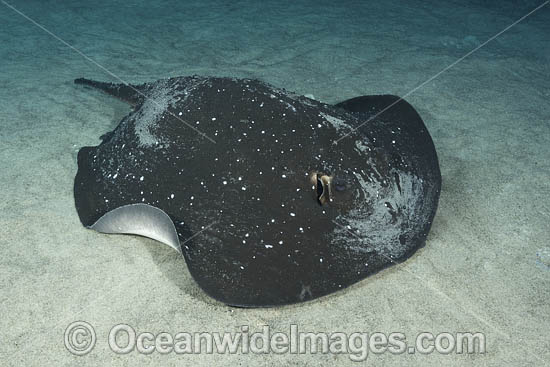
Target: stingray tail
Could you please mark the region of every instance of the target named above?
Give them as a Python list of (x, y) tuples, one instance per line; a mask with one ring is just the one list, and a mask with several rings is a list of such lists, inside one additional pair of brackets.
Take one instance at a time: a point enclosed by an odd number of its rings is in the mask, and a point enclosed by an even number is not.
[(79, 78), (74, 80), (75, 84), (85, 85), (101, 90), (106, 93), (122, 100), (133, 105), (140, 103), (145, 98), (144, 93), (147, 85), (140, 85), (120, 84), (105, 82), (101, 82), (83, 78)]

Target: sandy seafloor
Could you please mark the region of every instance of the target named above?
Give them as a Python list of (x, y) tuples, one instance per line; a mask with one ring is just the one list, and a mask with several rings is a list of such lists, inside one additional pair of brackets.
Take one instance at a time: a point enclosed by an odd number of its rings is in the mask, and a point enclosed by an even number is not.
[[(81, 366), (264, 365), (328, 366), (354, 364), (346, 354), (254, 354), (142, 355), (135, 351), (121, 356), (108, 348), (107, 335), (114, 324), (127, 323), (138, 332), (236, 332), (244, 324), (256, 331), (268, 324), (272, 331), (288, 331), (291, 324), (297, 324), (300, 331), (327, 332), (403, 332), (411, 344), (420, 332), (483, 332), (487, 339), (486, 354), (369, 354), (363, 365), (388, 366), (548, 366), (550, 362), (550, 4), (545, 7), (407, 97), (422, 116), (431, 133), (439, 155), (443, 184), (439, 208), (427, 244), (405, 263), (387, 269), (339, 293), (302, 304), (270, 309), (235, 309), (216, 302), (204, 295), (189, 275), (184, 262), (172, 249), (142, 237), (102, 235), (83, 228), (75, 211), (72, 190), (78, 148), (99, 143), (99, 136), (114, 128), (130, 108), (120, 101), (71, 83), (77, 76), (115, 81), (94, 64), (0, 2), (0, 255), (0, 366)], [(385, 2), (355, 1), (87, 1), (11, 0), (12, 5), (125, 81), (142, 82), (173, 76), (196, 74), (257, 78), (329, 103), (364, 94), (404, 95), (542, 3), (534, 1), (409, 1)], [(93, 324), (98, 338), (94, 349), (85, 357), (72, 356), (62, 342), (66, 326), (78, 319)]]

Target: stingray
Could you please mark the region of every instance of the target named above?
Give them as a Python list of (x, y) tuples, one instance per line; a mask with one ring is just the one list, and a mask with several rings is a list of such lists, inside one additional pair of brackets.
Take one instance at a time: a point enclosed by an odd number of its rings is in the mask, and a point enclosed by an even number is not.
[(115, 84), (77, 78), (76, 83), (94, 87), (129, 103), (133, 109), (114, 130), (102, 136), (101, 145), (80, 149), (74, 187), (76, 209), (83, 226), (105, 233), (126, 233), (149, 237), (170, 246), (182, 254), (192, 277), (209, 296), (230, 305), (248, 307), (274, 306), (310, 300), (345, 288), (389, 266), (403, 261), (424, 245), (436, 211), (441, 185), (439, 165), (433, 142), (420, 116), (408, 102), (392, 95), (360, 96), (332, 105), (292, 93), (257, 80), (216, 77), (190, 76), (170, 78), (138, 85)]

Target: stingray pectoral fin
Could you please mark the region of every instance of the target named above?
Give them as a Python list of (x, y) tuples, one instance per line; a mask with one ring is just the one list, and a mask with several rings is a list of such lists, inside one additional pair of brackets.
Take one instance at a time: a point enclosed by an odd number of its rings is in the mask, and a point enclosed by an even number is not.
[(356, 114), (367, 120), (376, 119), (385, 123), (389, 127), (403, 128), (414, 134), (418, 130), (427, 130), (420, 116), (413, 106), (401, 97), (393, 95), (367, 95), (353, 98), (343, 101), (334, 106)]
[(401, 97), (394, 95), (366, 95), (352, 98), (341, 102), (335, 105), (335, 107), (342, 108), (350, 112), (355, 112), (372, 114), (383, 113), (403, 115), (404, 114), (416, 114), (416, 112), (410, 104)]
[(441, 179), (437, 155), (432, 138), (424, 122), (414, 107), (402, 98), (394, 95), (367, 95), (349, 99), (335, 105), (335, 107), (344, 109), (358, 117), (359, 126), (356, 128), (368, 135), (375, 126), (384, 131), (391, 131), (395, 133), (378, 136), (379, 143), (385, 140), (385, 147), (399, 147), (399, 156), (407, 155), (415, 158), (412, 162), (430, 175), (439, 187)]
[(179, 239), (173, 221), (163, 210), (147, 204), (131, 204), (122, 206), (108, 212), (98, 219), (95, 223), (88, 227), (101, 233), (114, 234), (134, 234), (139, 235), (153, 239), (170, 246), (181, 253), (181, 249)]
[[(340, 108), (359, 116), (362, 122), (361, 126), (365, 125), (372, 120), (376, 120), (382, 122), (387, 129), (397, 128), (415, 140), (415, 145), (428, 145), (433, 146), (432, 140), (422, 119), (414, 107), (401, 97), (393, 95), (366, 95), (349, 99), (336, 104), (335, 107)], [(433, 150), (435, 154), (435, 147)]]
[(74, 84), (84, 85), (98, 89), (127, 103), (134, 105), (141, 103), (144, 99), (144, 93), (147, 88), (147, 84), (138, 85), (110, 83), (108, 82), (101, 82), (83, 78), (74, 79)]

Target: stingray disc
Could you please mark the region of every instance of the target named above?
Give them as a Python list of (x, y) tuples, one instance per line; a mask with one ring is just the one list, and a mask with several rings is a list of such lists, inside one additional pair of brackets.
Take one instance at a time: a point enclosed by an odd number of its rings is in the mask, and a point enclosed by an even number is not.
[(304, 301), (342, 289), (389, 265), (405, 259), (424, 243), (436, 211), (441, 181), (436, 153), (430, 136), (420, 117), (408, 103), (393, 96), (367, 96), (355, 98), (333, 106), (287, 92), (256, 80), (192, 76), (173, 78), (135, 86), (128, 86), (77, 79), (77, 83), (99, 88), (134, 105), (134, 109), (97, 147), (85, 147), (80, 150), (74, 188), (76, 206), (80, 219), (85, 226), (109, 233), (134, 233), (149, 236), (181, 250), (191, 274), (205, 292), (226, 304), (245, 306), (270, 306)]

